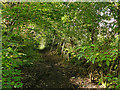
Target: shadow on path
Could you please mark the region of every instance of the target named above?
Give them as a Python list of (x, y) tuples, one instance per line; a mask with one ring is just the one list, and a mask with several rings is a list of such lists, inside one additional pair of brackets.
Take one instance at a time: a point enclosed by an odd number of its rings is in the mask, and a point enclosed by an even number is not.
[[(32, 67), (23, 67), (22, 72), (24, 73), (22, 82), (24, 83), (23, 88), (76, 88), (80, 87), (80, 88), (84, 86), (83, 83), (87, 82), (89, 81), (87, 77), (85, 82), (83, 78), (84, 77), (86, 77), (86, 72), (85, 74), (84, 68), (81, 68), (81, 71), (80, 68), (75, 66), (68, 63), (65, 63), (63, 59), (61, 59), (61, 56), (54, 53), (54, 51), (50, 52), (49, 50), (43, 50), (45, 51), (40, 51), (40, 55), (41, 53), (42, 55), (43, 62), (40, 62), (39, 59), (36, 63), (35, 61)], [(97, 87), (98, 86), (93, 85), (93, 86)], [(80, 76), (81, 77), (78, 77), (76, 76)], [(82, 78), (82, 79), (79, 78), (83, 77)], [(86, 87), (89, 85), (85, 86)], [(81, 75), (80, 74), (81, 72)], [(90, 86), (89, 87), (90, 89)]]

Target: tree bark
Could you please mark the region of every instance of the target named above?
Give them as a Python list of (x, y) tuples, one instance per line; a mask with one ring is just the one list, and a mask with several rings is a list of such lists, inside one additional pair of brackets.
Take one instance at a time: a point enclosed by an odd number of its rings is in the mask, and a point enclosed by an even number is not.
[[(118, 9), (118, 21), (117, 19), (118, 25), (118, 36), (119, 34), (118, 39), (119, 37), (118, 44), (118, 74), (117, 72), (118, 76), (117, 74), (118, 77), (120, 74), (120, 4), (119, 6), (120, 2), (118, 2), (118, 6), (119, 4)], [(119, 78), (120, 80), (120, 77)], [(119, 82), (120, 82), (120, 81), (119, 80)]]

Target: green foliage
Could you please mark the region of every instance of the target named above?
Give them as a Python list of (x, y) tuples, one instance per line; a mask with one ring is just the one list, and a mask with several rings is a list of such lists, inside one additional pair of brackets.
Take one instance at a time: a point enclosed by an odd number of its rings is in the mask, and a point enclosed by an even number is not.
[[(117, 62), (118, 60), (118, 55), (117, 53), (119, 37), (118, 32), (117, 24), (118, 20), (117, 21), (118, 16), (117, 12), (119, 4), (113, 2), (113, 3), (108, 2), (104, 3), (92, 3), (94, 2), (88, 3), (75, 3), (71, 2), (67, 3), (56, 2), (57, 3), (51, 2), (45, 3), (39, 2), (35, 3), (23, 2), (18, 3), (16, 2), (10, 2), (12, 3), (5, 2), (7, 3), (2, 3), (3, 5), (2, 16), (3, 19), (2, 24), (3, 30), (2, 28), (3, 48), (2, 61), (3, 75), (3, 86), (4, 88), (8, 88), (12, 87), (17, 88), (22, 87), (22, 83), (20, 82), (21, 76), (20, 78), (21, 72), (19, 69), (19, 66), (31, 66), (35, 60), (35, 56), (37, 56), (37, 50), (39, 49), (41, 50), (47, 47), (50, 48), (54, 45), (58, 45), (58, 50), (60, 46), (60, 48), (59, 52), (61, 52), (61, 46), (63, 50), (68, 56), (66, 56), (70, 58), (70, 62), (72, 62), (76, 64), (77, 65), (81, 65), (84, 63), (89, 66), (91, 70), (89, 71), (94, 71), (95, 69), (99, 72), (103, 73), (103, 75), (99, 79), (100, 83), (104, 81), (103, 78), (104, 76), (109, 82), (109, 79), (115, 79), (114, 76), (117, 72), (116, 71), (118, 68)], [(113, 17), (116, 21), (109, 23), (105, 21), (108, 20), (112, 19)], [(112, 73), (112, 78), (108, 78), (107, 74)], [(118, 83), (115, 84), (119, 87)], [(118, 78), (116, 78), (116, 82), (117, 82)], [(65, 46), (62, 44), (65, 43)], [(90, 67), (94, 66), (94, 68)]]
[[(117, 81), (114, 81), (114, 77), (113, 76), (116, 75), (117, 71), (116, 73), (117, 69), (117, 67), (116, 63), (117, 65), (116, 59), (117, 61), (118, 52), (117, 54), (118, 50), (117, 49), (111, 48), (110, 49), (105, 51), (105, 52), (100, 49), (99, 46), (95, 45), (88, 46), (81, 46), (83, 47), (78, 46), (76, 49), (78, 52), (77, 56), (79, 61), (78, 63), (82, 63), (83, 60), (81, 59), (84, 58), (86, 59), (86, 63), (93, 64), (94, 66), (93, 70), (94, 69), (100, 70), (100, 67), (104, 73), (105, 78), (107, 73), (113, 73), (111, 74), (114, 75), (110, 77), (112, 77), (110, 80), (116, 83), (114, 85), (110, 84), (113, 82), (109, 83), (106, 81), (109, 81), (110, 82), (108, 78), (105, 79), (107, 80), (105, 80), (101, 78), (103, 77), (99, 78), (99, 83), (103, 84), (101, 83), (104, 81), (109, 85), (111, 86), (109, 87), (117, 87), (118, 83), (117, 85)], [(94, 47), (91, 48), (91, 46), (93, 46), (95, 47), (93, 48)], [(116, 79), (117, 80), (118, 80), (117, 76)], [(93, 63), (90, 63), (91, 62)], [(96, 63), (98, 64), (95, 64)]]
[[(14, 68), (18, 68), (21, 64), (22, 66), (22, 61), (18, 58), (22, 56), (14, 49), (10, 47), (9, 47), (5, 49), (3, 49), (2, 60), (2, 68), (3, 66), (2, 70), (3, 69), (2, 73), (3, 71), (2, 83), (3, 81), (2, 85), (3, 83), (3, 88), (10, 88), (14, 87), (17, 88), (22, 87), (21, 78), (23, 78), (19, 75), (21, 75), (21, 70), (17, 69)], [(19, 85), (18, 83), (19, 81)]]
[[(107, 83), (106, 87), (107, 85), (107, 88), (118, 88), (116, 89), (120, 88), (120, 81), (119, 83), (120, 78), (118, 77), (114, 77), (110, 74), (106, 74), (108, 75), (105, 77), (104, 76), (104, 81), (108, 82)], [(119, 76), (120, 76), (120, 75), (119, 74)]]

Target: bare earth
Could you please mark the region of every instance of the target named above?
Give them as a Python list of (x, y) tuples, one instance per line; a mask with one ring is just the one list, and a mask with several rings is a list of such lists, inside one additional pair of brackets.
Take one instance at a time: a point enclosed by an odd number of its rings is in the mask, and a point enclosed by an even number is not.
[[(38, 61), (33, 63), (33, 66), (29, 67), (24, 67), (22, 68), (22, 72), (25, 73), (21, 76), (23, 77), (22, 81), (24, 85), (23, 84), (23, 88), (105, 88), (101, 85), (98, 85), (94, 83), (91, 83), (87, 74), (86, 69), (80, 66), (75, 66), (71, 64), (64, 62), (64, 61), (61, 57), (61, 56), (54, 53), (54, 51), (51, 52), (47, 50), (46, 51), (42, 51), (39, 53), (42, 53), (43, 62)], [(39, 60), (39, 57), (38, 58)]]

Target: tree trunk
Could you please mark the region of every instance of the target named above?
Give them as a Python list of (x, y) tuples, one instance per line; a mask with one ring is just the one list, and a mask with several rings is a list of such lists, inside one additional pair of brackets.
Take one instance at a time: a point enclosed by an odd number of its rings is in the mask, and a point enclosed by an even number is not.
[[(90, 78), (90, 82), (92, 82), (94, 78), (93, 75), (93, 67), (94, 69), (92, 62), (90, 62), (90, 76), (89, 74)], [(92, 29), (91, 40), (92, 40), (92, 44), (94, 44), (94, 31), (96, 30)], [(95, 51), (94, 50), (94, 46), (91, 46), (92, 50), (91, 52)]]
[(63, 51), (65, 46), (65, 42), (64, 40), (61, 51), (62, 59), (64, 56), (64, 52)]
[[(118, 44), (118, 69), (117, 76), (119, 76), (120, 74), (120, 64), (119, 66), (120, 62), (120, 4), (119, 6), (120, 2), (118, 2), (118, 6), (119, 4), (118, 9), (118, 21), (117, 19), (118, 25), (118, 36), (119, 34), (118, 39), (119, 37)], [(120, 80), (120, 77), (119, 78)], [(120, 82), (120, 81), (119, 80), (119, 82)]]
[(54, 35), (51, 48), (50, 51), (54, 50), (53, 49), (53, 47), (55, 40), (55, 35)]

